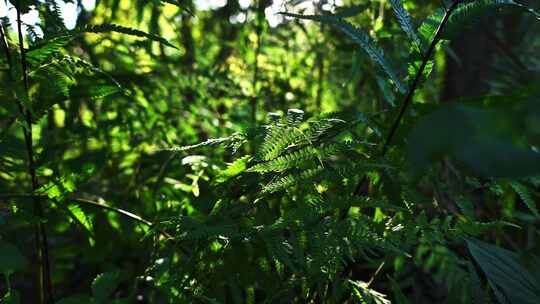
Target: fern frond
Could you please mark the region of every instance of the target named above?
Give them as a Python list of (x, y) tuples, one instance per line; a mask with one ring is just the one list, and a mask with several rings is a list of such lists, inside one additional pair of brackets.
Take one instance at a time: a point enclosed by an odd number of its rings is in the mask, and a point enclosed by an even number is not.
[[(537, 20), (540, 20), (540, 14), (533, 9), (529, 7), (511, 0), (478, 0), (464, 2), (459, 4), (450, 17), (446, 26), (442, 34), (443, 39), (451, 40), (457, 38), (463, 30), (473, 27), (482, 17), (499, 12), (502, 7), (515, 8), (524, 12), (532, 14)], [(420, 36), (425, 44), (429, 43), (432, 40), (438, 26), (444, 15), (444, 11), (440, 10), (427, 18), (419, 28)]]
[(256, 172), (260, 173), (273, 172), (278, 172), (297, 167), (304, 162), (316, 158), (321, 160), (333, 155), (338, 151), (339, 147), (338, 145), (329, 145), (322, 147), (318, 147), (308, 146), (300, 149), (288, 154), (283, 155), (269, 161), (257, 164), (246, 171), (251, 172)]
[(357, 300), (361, 303), (385, 304), (391, 304), (391, 301), (387, 299), (385, 295), (374, 290), (369, 288), (369, 284), (365, 282), (349, 280), (349, 283)]
[(285, 125), (279, 124), (269, 125), (266, 135), (258, 153), (258, 158), (262, 160), (267, 161), (273, 159), (277, 157), (289, 146), (295, 143), (302, 134), (298, 128), (293, 127), (289, 127)]
[(291, 174), (287, 175), (267, 184), (263, 188), (263, 193), (272, 193), (284, 190), (302, 182), (305, 182), (310, 180), (314, 177), (320, 174), (325, 169), (320, 166), (313, 169), (304, 170), (299, 174)]
[(62, 48), (68, 44), (75, 36), (69, 35), (64, 35), (41, 41), (37, 44), (32, 46), (26, 55), (30, 63), (37, 65), (42, 63), (53, 54), (57, 52)]
[(333, 26), (347, 35), (366, 52), (371, 59), (380, 66), (385, 73), (386, 73), (398, 90), (402, 93), (406, 91), (406, 86), (402, 83), (397, 74), (385, 58), (384, 53), (376, 44), (368, 34), (341, 18), (330, 15), (304, 15), (288, 13), (282, 13), (283, 15), (296, 18), (312, 20), (328, 24)]
[(144, 38), (155, 41), (167, 46), (177, 49), (177, 47), (172, 44), (165, 39), (161, 37), (135, 29), (126, 27), (120, 25), (112, 24), (103, 24), (97, 25), (88, 26), (81, 28), (74, 29), (72, 32), (75, 33), (100, 33), (115, 32), (138, 37)]
[(510, 185), (514, 191), (518, 194), (521, 199), (532, 213), (535, 217), (540, 218), (540, 215), (536, 206), (536, 203), (532, 197), (531, 193), (526, 186), (525, 187), (522, 183), (516, 182), (511, 182)]
[(390, 0), (393, 10), (401, 27), (406, 34), (416, 45), (421, 51), (422, 45), (420, 39), (417, 35), (411, 20), (410, 16), (402, 4), (401, 0)]
[(157, 151), (166, 151), (179, 152), (191, 150), (202, 147), (220, 145), (229, 142), (235, 139), (234, 135), (233, 136), (225, 137), (219, 138), (209, 139), (203, 142), (197, 144), (185, 146), (168, 148), (164, 149), (160, 149)]
[(222, 183), (228, 180), (233, 177), (238, 175), (245, 171), (250, 160), (251, 160), (251, 156), (247, 155), (238, 159), (237, 159), (232, 163), (224, 170), (220, 172), (216, 178), (216, 182), (218, 183)]

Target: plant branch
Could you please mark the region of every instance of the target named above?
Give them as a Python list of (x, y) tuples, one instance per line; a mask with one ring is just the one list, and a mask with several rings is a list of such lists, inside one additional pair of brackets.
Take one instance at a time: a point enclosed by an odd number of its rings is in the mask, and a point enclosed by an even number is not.
[(263, 32), (264, 10), (263, 4), (261, 0), (257, 1), (256, 14), (256, 44), (255, 48), (254, 69), (252, 82), (253, 90), (253, 95), (251, 99), (251, 121), (254, 127), (256, 124), (257, 102), (258, 93), (257, 88), (259, 80), (259, 56), (261, 51), (262, 37)]
[[(35, 235), (38, 254), (39, 272), (38, 278), (39, 294), (41, 303), (52, 304), (54, 301), (52, 290), (52, 285), (50, 269), (48, 245), (47, 235), (44, 223), (40, 221), (35, 230)], [(19, 99), (19, 109), (22, 115), (25, 115), (27, 126), (23, 129), (25, 140), (28, 159), (28, 169), (32, 184), (32, 191), (35, 192), (39, 187), (34, 160), (32, 125), (32, 115), (29, 109), (24, 110), (22, 103)], [(26, 56), (26, 52), (24, 48), (24, 41), (22, 31), (22, 24), (20, 7), (21, 2), (17, 1), (16, 11), (17, 19), (17, 27), (19, 48), (21, 57), (21, 65), (25, 94), (29, 96), (29, 83)], [(34, 207), (36, 215), (40, 218), (43, 218), (44, 214), (39, 198), (34, 198)]]
[[(145, 219), (138, 215), (128, 211), (102, 203), (97, 202), (92, 200), (82, 198), (68, 197), (67, 200), (75, 202), (80, 204), (89, 206), (104, 210), (113, 212), (144, 225), (150, 228), (154, 228), (157, 226), (150, 221)], [(31, 198), (33, 199), (35, 198), (44, 199), (48, 197), (44, 195), (37, 195), (29, 193), (4, 193), (0, 194), (0, 198)], [(161, 234), (168, 239), (172, 239), (172, 236), (166, 232), (161, 230), (156, 230)]]
[(410, 87), (403, 103), (400, 109), (399, 113), (394, 122), (387, 137), (383, 146), (382, 153), (382, 157), (386, 154), (393, 138), (395, 134), (408, 107), (412, 101), (414, 94), (417, 88), (426, 66), (432, 56), (434, 50), (440, 39), (443, 32), (444, 28), (448, 21), (452, 13), (456, 8), (460, 1), (459, 0), (455, 0), (451, 6), (451, 7), (446, 10), (442, 20), (438, 27), (431, 43), (427, 51), (424, 55), (421, 65)]
[(9, 66), (11, 66), (11, 57), (8, 44), (7, 37), (6, 35), (2, 24), (0, 24), (0, 38), (5, 55), (6, 58)]
[[(417, 72), (413, 81), (410, 86), (404, 101), (397, 116), (392, 125), (390, 131), (387, 136), (382, 149), (381, 156), (385, 156), (396, 132), (408, 107), (411, 103), (415, 92), (417, 88), (426, 66), (433, 54), (433, 52), (440, 39), (444, 29), (451, 15), (456, 8), (460, 1), (459, 0), (455, 0), (451, 6), (451, 7), (446, 10), (442, 20), (438, 27), (429, 47), (424, 56), (420, 67)], [(365, 174), (362, 179), (358, 183), (353, 193), (354, 196), (359, 195), (367, 182), (367, 177)]]

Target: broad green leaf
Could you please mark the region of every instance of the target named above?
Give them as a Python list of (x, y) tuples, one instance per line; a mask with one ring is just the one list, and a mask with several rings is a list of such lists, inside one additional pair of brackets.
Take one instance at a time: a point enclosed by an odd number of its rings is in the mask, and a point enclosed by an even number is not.
[(492, 285), (503, 293), (510, 303), (514, 304), (527, 304), (540, 303), (540, 285), (529, 272), (527, 268), (523, 267), (519, 261), (517, 254), (507, 250), (473, 239), (468, 239), (466, 242), (470, 252)]
[(446, 106), (420, 118), (409, 135), (408, 142), (408, 156), (412, 170), (418, 173), (427, 168), (433, 162), (439, 160), (445, 156), (450, 156), (465, 165), (472, 173), (487, 177), (525, 177), (540, 173), (540, 154), (522, 144), (526, 139), (526, 135), (520, 122), (522, 119), (513, 108), (509, 107), (499, 109), (483, 108), (458, 104)]
[(22, 254), (15, 246), (5, 241), (0, 240), (0, 273), (6, 274), (8, 275), (12, 273), (24, 270), (28, 266), (28, 262), (26, 258)]

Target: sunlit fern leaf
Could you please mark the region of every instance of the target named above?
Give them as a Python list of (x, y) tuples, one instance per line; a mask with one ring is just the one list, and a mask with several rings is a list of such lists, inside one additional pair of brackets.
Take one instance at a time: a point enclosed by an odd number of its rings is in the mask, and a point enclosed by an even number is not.
[(148, 39), (155, 41), (167, 46), (177, 49), (177, 47), (172, 44), (165, 39), (161, 37), (141, 31), (136, 29), (114, 24), (102, 24), (100, 25), (93, 25), (75, 29), (71, 32), (76, 33), (100, 33), (115, 32), (124, 34)]
[(302, 132), (298, 128), (289, 126), (281, 123), (273, 124), (267, 127), (267, 131), (263, 142), (258, 152), (258, 158), (265, 161), (273, 159), (279, 156), (283, 151), (285, 149), (296, 142), (298, 138), (302, 137)]
[(366, 33), (350, 23), (338, 17), (330, 15), (304, 15), (288, 13), (282, 13), (283, 15), (296, 18), (318, 21), (324, 23), (329, 24), (338, 29), (347, 35), (366, 52), (371, 59), (380, 66), (400, 92), (406, 92), (406, 86), (402, 83), (397, 74), (386, 59), (382, 50), (376, 44), (370, 36)]
[(48, 39), (50, 40), (41, 41), (35, 45), (32, 46), (26, 54), (28, 59), (31, 64), (38, 65), (42, 63), (52, 55), (60, 50), (70, 42), (74, 37), (71, 35), (64, 35)]
[(353, 294), (360, 303), (373, 304), (391, 304), (391, 301), (387, 299), (385, 295), (374, 290), (369, 288), (369, 284), (365, 282), (349, 280)]
[(88, 236), (88, 241), (92, 247), (95, 243), (95, 238), (92, 218), (87, 215), (81, 208), (78, 204), (70, 204), (64, 207), (69, 212), (69, 216), (77, 223), (87, 232)]
[(390, 0), (393, 10), (402, 29), (407, 35), (416, 45), (420, 49), (422, 49), (422, 45), (420, 39), (416, 33), (415, 29), (412, 23), (410, 16), (402, 4), (401, 0)]
[(289, 174), (283, 177), (278, 178), (278, 179), (267, 184), (263, 188), (263, 193), (272, 193), (285, 190), (299, 183), (308, 181), (322, 172), (323, 172), (324, 168), (320, 166), (312, 169), (303, 170), (300, 174)]
[(122, 92), (122, 90), (117, 86), (107, 85), (100, 85), (96, 86), (93, 86), (89, 88), (89, 97), (92, 99), (98, 99), (102, 98), (118, 93)]
[(510, 184), (512, 188), (518, 195), (535, 217), (540, 218), (540, 215), (536, 206), (536, 203), (532, 197), (531, 193), (527, 187), (521, 183), (517, 182), (511, 182)]
[(218, 183), (222, 183), (228, 180), (233, 177), (238, 175), (247, 170), (248, 164), (252, 157), (248, 155), (245, 156), (237, 159), (233, 162), (234, 163), (229, 164), (227, 168), (224, 170), (220, 171), (217, 177), (216, 178), (216, 182)]
[(316, 160), (320, 161), (336, 154), (340, 149), (339, 145), (332, 144), (321, 147), (307, 146), (298, 150), (283, 155), (269, 161), (257, 164), (247, 170), (249, 172), (257, 172), (261, 173), (270, 172), (278, 172), (297, 167), (307, 160)]
[(186, 146), (176, 147), (164, 149), (160, 149), (160, 151), (171, 151), (178, 152), (191, 150), (207, 146), (213, 146), (223, 144), (233, 140), (233, 138), (231, 137), (223, 137), (221, 138), (217, 138), (209, 139), (203, 142), (197, 144)]
[(285, 153), (288, 148), (295, 147), (299, 147), (305, 145), (310, 145), (338, 125), (344, 125), (345, 121), (333, 118), (327, 118), (310, 121), (306, 127), (300, 126), (302, 115), (293, 111), (289, 110), (286, 118), (273, 123), (266, 127), (266, 134), (262, 144), (258, 149), (257, 158), (261, 160), (268, 161), (276, 158)]
[(444, 12), (442, 9), (438, 9), (424, 20), (418, 29), (418, 33), (419, 37), (422, 41), (423, 45), (423, 49), (427, 49), (427, 48), (433, 39), (438, 28), (444, 16)]

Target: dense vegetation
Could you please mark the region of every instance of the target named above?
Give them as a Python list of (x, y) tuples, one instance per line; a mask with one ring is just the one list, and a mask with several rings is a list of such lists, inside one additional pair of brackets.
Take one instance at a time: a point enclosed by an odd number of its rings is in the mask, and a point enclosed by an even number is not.
[(378, 303), (540, 303), (540, 214), (536, 206), (540, 198), (540, 17), (536, 1), (490, 0), (451, 1), (349, 0), (288, 1), (254, 0), (156, 0), (148, 1), (0, 0), (0, 99), (0, 247), (0, 303)]

